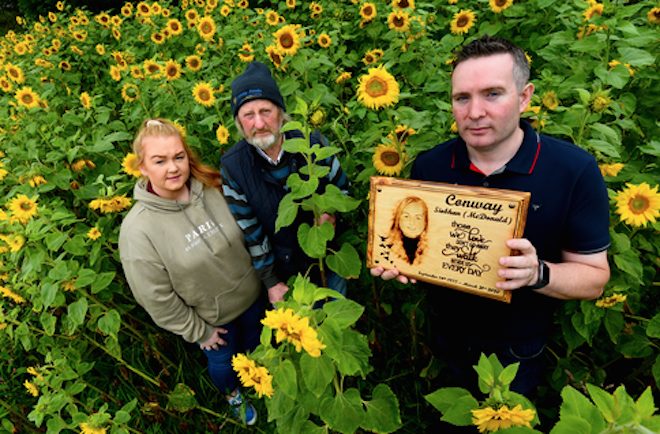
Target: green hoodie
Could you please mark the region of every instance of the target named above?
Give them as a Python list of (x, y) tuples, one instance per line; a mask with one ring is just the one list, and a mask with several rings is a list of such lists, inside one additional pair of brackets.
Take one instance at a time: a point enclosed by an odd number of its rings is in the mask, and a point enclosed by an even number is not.
[(162, 198), (146, 190), (146, 180), (139, 181), (134, 188), (135, 204), (123, 220), (119, 240), (120, 256), (126, 278), (136, 300), (149, 314), (157, 325), (182, 337), (189, 342), (202, 342), (210, 338), (214, 327), (228, 323), (245, 311), (259, 296), (261, 282), (251, 264), (251, 258), (245, 247), (242, 232), (232, 216), (220, 191), (205, 186), (191, 177), (190, 201), (186, 203)]

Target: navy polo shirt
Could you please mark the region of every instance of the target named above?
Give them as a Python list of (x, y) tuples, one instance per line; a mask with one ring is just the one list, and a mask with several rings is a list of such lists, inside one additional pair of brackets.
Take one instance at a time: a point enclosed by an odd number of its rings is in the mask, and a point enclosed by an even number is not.
[[(514, 156), (503, 168), (488, 176), (484, 175), (470, 162), (465, 142), (459, 138), (448, 141), (418, 155), (412, 168), (411, 179), (531, 192), (531, 198), (524, 235), (536, 248), (539, 258), (552, 262), (561, 262), (562, 250), (586, 254), (604, 251), (609, 245), (609, 202), (605, 184), (594, 157), (572, 143), (539, 134), (525, 121), (521, 121), (524, 137), (522, 145)], [(555, 299), (524, 289), (514, 290), (511, 305), (458, 291), (426, 284), (432, 305), (436, 308), (440, 328), (434, 332), (442, 332), (442, 328), (451, 326), (452, 334), (459, 330), (490, 340), (495, 336), (507, 339), (545, 334), (552, 322), (552, 314), (558, 303)]]

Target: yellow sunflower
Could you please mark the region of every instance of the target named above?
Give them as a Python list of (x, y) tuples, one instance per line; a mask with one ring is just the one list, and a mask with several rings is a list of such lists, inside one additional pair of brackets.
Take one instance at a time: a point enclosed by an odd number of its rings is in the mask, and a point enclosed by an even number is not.
[(300, 37), (297, 32), (295, 25), (285, 25), (276, 32), (274, 34), (276, 40), (276, 44), (279, 51), (282, 55), (295, 55), (300, 47)]
[(101, 237), (102, 235), (101, 231), (96, 227), (92, 227), (87, 233), (87, 237), (91, 239), (91, 240), (95, 240)]
[(415, 4), (414, 0), (392, 0), (391, 5), (393, 8), (404, 9), (408, 8), (413, 9), (415, 8)]
[(542, 96), (542, 104), (548, 109), (553, 111), (557, 109), (559, 105), (559, 101), (555, 92), (553, 91), (546, 91)]
[(464, 34), (468, 32), (473, 26), (475, 22), (476, 17), (473, 11), (469, 10), (462, 10), (456, 13), (451, 21), (450, 26), (451, 32), (454, 34)]
[(82, 105), (85, 109), (90, 109), (92, 105), (92, 100), (90, 96), (87, 92), (82, 92), (80, 95), (80, 101)]
[(96, 52), (101, 56), (103, 56), (104, 55), (106, 51), (104, 46), (101, 44), (97, 44), (95, 47)]
[(378, 62), (382, 57), (384, 53), (383, 50), (379, 49), (372, 49), (365, 53), (365, 54), (362, 60), (365, 65), (369, 65)]
[(584, 20), (587, 21), (591, 20), (595, 15), (602, 15), (604, 7), (604, 5), (599, 3), (594, 2), (594, 3), (583, 12)]
[(612, 101), (607, 91), (597, 91), (592, 95), (591, 104), (591, 109), (595, 112), (599, 113), (605, 111), (610, 105)]
[(335, 82), (338, 84), (342, 83), (347, 80), (351, 78), (352, 76), (351, 72), (343, 71), (335, 80)]
[(32, 199), (22, 194), (16, 197), (9, 202), (7, 206), (12, 213), (12, 217), (19, 221), (20, 223), (25, 224), (37, 214), (37, 205), (36, 198)]
[(158, 45), (162, 44), (165, 40), (165, 36), (160, 32), (153, 32), (151, 36), (151, 41)]
[(13, 89), (13, 85), (12, 84), (7, 77), (3, 75), (3, 76), (0, 77), (0, 89), (7, 93), (11, 91)]
[(229, 132), (227, 128), (223, 125), (219, 125), (217, 129), (216, 130), (216, 137), (218, 141), (221, 145), (224, 145), (228, 143), (229, 139)]
[(500, 13), (511, 6), (512, 6), (513, 2), (513, 0), (489, 0), (489, 4), (491, 9), (494, 13)]
[(14, 52), (20, 56), (26, 54), (28, 51), (28, 47), (26, 43), (24, 42), (18, 42), (14, 47)]
[(535, 410), (531, 409), (523, 409), (521, 405), (517, 405), (509, 410), (508, 405), (502, 405), (498, 410), (488, 407), (471, 410), (472, 414), (472, 423), (477, 426), (480, 433), (488, 431), (496, 431), (517, 426), (525, 426), (531, 428), (531, 423), (535, 416)]
[(139, 2), (136, 7), (137, 11), (138, 14), (145, 17), (149, 16), (151, 13), (151, 9), (149, 5), (145, 2)]
[(6, 298), (8, 298), (19, 304), (23, 303), (27, 300), (20, 295), (16, 293), (9, 288), (8, 287), (0, 286), (0, 294), (1, 294)]
[(604, 163), (603, 164), (599, 164), (599, 168), (601, 173), (603, 177), (609, 176), (613, 177), (617, 176), (620, 171), (624, 168), (624, 163), (612, 163), (608, 164)]
[(15, 97), (19, 104), (29, 109), (39, 107), (39, 98), (38, 94), (33, 91), (30, 87), (23, 87), (16, 92)]
[(296, 0), (286, 0), (286, 4), (287, 8), (291, 9), (295, 9), (296, 5)]
[(660, 23), (660, 7), (652, 7), (647, 14), (647, 18), (650, 24), (656, 24)]
[(59, 1), (56, 3), (56, 7), (58, 11), (63, 11), (64, 9), (64, 3), (63, 1)]
[(194, 87), (192, 91), (192, 95), (197, 103), (206, 107), (211, 107), (215, 102), (215, 97), (212, 86), (206, 82), (198, 82)]
[(326, 33), (322, 33), (318, 36), (317, 41), (320, 47), (325, 48), (327, 48), (332, 44), (332, 40), (330, 36)]
[(144, 78), (144, 74), (142, 68), (138, 66), (134, 65), (132, 67), (131, 65), (130, 72), (132, 77), (138, 79), (142, 79)]
[(102, 427), (95, 426), (94, 424), (83, 422), (84, 423), (80, 423), (79, 427), (81, 431), (81, 434), (106, 434), (106, 428)]
[(382, 66), (369, 69), (368, 74), (364, 75), (359, 78), (358, 99), (362, 104), (371, 109), (378, 109), (392, 105), (398, 102), (399, 94), (399, 86), (395, 78)]
[(390, 13), (388, 17), (388, 27), (392, 30), (399, 32), (405, 32), (409, 30), (410, 26), (410, 17), (408, 12), (402, 10), (398, 10)]
[(266, 14), (266, 23), (271, 26), (275, 26), (279, 24), (279, 14), (275, 11), (268, 11)]
[(369, 22), (373, 20), (377, 15), (377, 9), (375, 4), (370, 2), (365, 2), (361, 7), (359, 13), (361, 17), (363, 22)]
[(186, 20), (187, 20), (189, 24), (191, 23), (196, 24), (199, 17), (197, 10), (193, 9), (188, 9), (185, 13)]
[(181, 23), (178, 19), (170, 19), (167, 23), (167, 27), (173, 36), (174, 35), (180, 35), (183, 31), (183, 27)]
[(120, 81), (121, 79), (121, 69), (116, 65), (112, 65), (111, 64), (109, 73), (111, 77), (114, 81)]
[(204, 16), (197, 24), (197, 29), (199, 34), (201, 38), (207, 41), (212, 40), (215, 34), (216, 30), (216, 25), (212, 17), (208, 16)]
[(660, 196), (657, 185), (652, 188), (646, 183), (642, 183), (638, 185), (627, 183), (625, 189), (617, 194), (615, 198), (616, 202), (616, 213), (620, 215), (622, 221), (633, 226), (645, 226), (648, 222), (655, 223), (657, 218), (660, 217)]
[(122, 99), (126, 102), (132, 102), (138, 99), (140, 95), (139, 87), (131, 83), (127, 83), (122, 86), (121, 93)]
[(373, 156), (373, 164), (376, 170), (381, 174), (388, 176), (396, 176), (400, 174), (405, 162), (405, 153), (403, 156), (394, 146), (387, 144), (382, 144), (377, 146), (376, 150)]
[(269, 56), (270, 59), (274, 66), (279, 69), (284, 69), (283, 65), (282, 67), (283, 58), (282, 56), (275, 45), (271, 45), (265, 48), (265, 50)]
[(168, 81), (172, 81), (177, 79), (181, 77), (182, 70), (181, 66), (176, 60), (170, 59), (165, 63), (164, 68), (164, 74), (167, 80)]
[(25, 77), (23, 71), (19, 66), (9, 63), (5, 64), (5, 70), (9, 79), (13, 81), (18, 84), (24, 83)]
[(148, 59), (144, 61), (143, 65), (146, 77), (157, 78), (160, 76), (161, 72), (161, 66), (156, 62), (152, 60)]
[(186, 60), (186, 66), (189, 70), (194, 72), (199, 71), (202, 67), (202, 60), (200, 56), (196, 55), (191, 55), (186, 57), (185, 62)]

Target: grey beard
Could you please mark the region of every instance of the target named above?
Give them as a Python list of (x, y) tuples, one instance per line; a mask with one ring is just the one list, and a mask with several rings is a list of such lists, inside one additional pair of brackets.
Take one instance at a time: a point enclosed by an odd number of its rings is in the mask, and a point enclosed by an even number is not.
[(272, 146), (277, 142), (277, 138), (273, 133), (265, 137), (258, 137), (246, 138), (246, 141), (250, 144), (264, 151), (268, 150)]

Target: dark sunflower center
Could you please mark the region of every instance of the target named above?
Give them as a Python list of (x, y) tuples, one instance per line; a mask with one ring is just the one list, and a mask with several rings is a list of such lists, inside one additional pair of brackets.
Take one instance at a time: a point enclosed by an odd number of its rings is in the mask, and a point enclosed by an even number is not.
[(496, 0), (495, 2), (496, 6), (501, 7), (505, 6), (508, 0)]
[(395, 17), (393, 20), (393, 25), (394, 23), (395, 27), (403, 27), (405, 24), (405, 20), (401, 17)]
[(202, 33), (207, 34), (211, 33), (212, 32), (212, 28), (210, 24), (211, 23), (205, 22), (201, 27), (201, 29)]
[[(31, 94), (24, 94), (22, 97), (22, 102), (27, 105), (32, 104), (34, 101), (34, 99)], [(23, 207), (23, 205), (20, 206)]]
[(366, 93), (373, 98), (382, 96), (387, 94), (388, 90), (388, 86), (385, 81), (378, 77), (373, 77), (366, 83)]
[(460, 27), (464, 27), (468, 25), (469, 20), (468, 16), (464, 15), (462, 15), (458, 18), (457, 22), (457, 26)]
[(201, 89), (198, 94), (199, 98), (203, 101), (206, 101), (210, 100), (210, 92), (206, 89)]
[(368, 6), (363, 9), (363, 13), (366, 17), (370, 17), (373, 13), (373, 8), (370, 6)]
[(392, 167), (392, 166), (396, 166), (399, 163), (400, 159), (398, 152), (392, 151), (384, 151), (381, 155), (380, 159), (384, 165)]
[(26, 211), (31, 211), (32, 209), (32, 205), (28, 202), (22, 202), (20, 205), (21, 210)]
[(294, 40), (291, 34), (287, 33), (284, 33), (280, 38), (280, 44), (283, 48), (287, 49), (291, 48), (294, 44)]
[(406, 0), (400, 0), (398, 4), (400, 8), (408, 8), (409, 6), (409, 2)]

